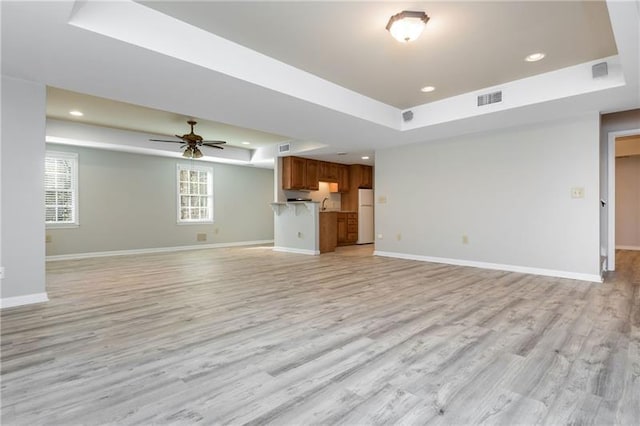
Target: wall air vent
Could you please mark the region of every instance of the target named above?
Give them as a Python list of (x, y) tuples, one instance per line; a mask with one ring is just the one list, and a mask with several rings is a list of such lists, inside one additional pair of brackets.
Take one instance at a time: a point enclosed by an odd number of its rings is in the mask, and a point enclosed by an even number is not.
[(290, 150), (290, 143), (283, 143), (285, 144), (281, 144), (278, 146), (278, 150), (279, 154), (288, 153)]
[(502, 91), (499, 91), (495, 92), (482, 95), (477, 96), (477, 106), (482, 106), (490, 104), (497, 103), (502, 101)]

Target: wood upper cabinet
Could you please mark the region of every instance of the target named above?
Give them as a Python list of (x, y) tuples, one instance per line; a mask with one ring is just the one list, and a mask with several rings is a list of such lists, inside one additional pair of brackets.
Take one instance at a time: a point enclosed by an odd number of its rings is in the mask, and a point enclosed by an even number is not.
[(326, 182), (339, 182), (339, 175), (338, 170), (339, 164), (335, 163), (323, 161), (319, 161), (319, 180)]
[(319, 165), (317, 160), (306, 159), (305, 185), (305, 189), (314, 190), (319, 190), (319, 178), (318, 180)]
[(355, 164), (357, 165), (351, 165), (350, 172), (350, 176), (351, 188), (373, 189), (373, 169), (371, 166), (363, 165)]
[(282, 158), (283, 162), (282, 167), (282, 187), (286, 190), (318, 190), (318, 161), (292, 156)]
[(282, 158), (282, 189), (293, 190), (305, 189), (306, 171), (306, 160), (298, 157), (289, 156)]

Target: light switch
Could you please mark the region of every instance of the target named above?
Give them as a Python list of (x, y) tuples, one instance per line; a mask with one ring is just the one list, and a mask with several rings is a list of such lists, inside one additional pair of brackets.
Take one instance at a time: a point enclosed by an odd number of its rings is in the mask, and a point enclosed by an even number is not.
[(575, 199), (584, 198), (584, 188), (582, 187), (574, 187), (572, 188), (571, 189), (571, 197)]

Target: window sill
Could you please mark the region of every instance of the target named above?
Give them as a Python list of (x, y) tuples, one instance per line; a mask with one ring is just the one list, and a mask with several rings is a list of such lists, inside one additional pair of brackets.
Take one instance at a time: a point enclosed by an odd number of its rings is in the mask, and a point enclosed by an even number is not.
[(68, 229), (79, 228), (79, 224), (77, 223), (66, 223), (64, 224), (45, 224), (45, 228), (46, 230), (55, 229)]
[(214, 224), (214, 221), (212, 220), (210, 221), (178, 221), (176, 224), (180, 226), (185, 225), (209, 225)]

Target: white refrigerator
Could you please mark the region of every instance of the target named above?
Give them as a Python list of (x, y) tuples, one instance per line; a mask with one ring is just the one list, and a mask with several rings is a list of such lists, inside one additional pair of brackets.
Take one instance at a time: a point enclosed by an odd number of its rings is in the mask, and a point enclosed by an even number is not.
[(374, 242), (374, 194), (372, 189), (358, 189), (358, 235), (357, 244), (366, 244)]

